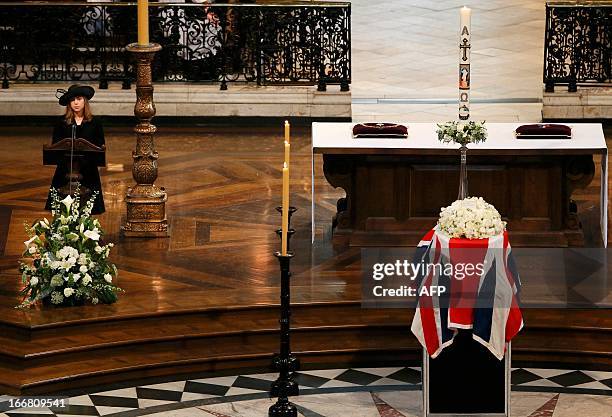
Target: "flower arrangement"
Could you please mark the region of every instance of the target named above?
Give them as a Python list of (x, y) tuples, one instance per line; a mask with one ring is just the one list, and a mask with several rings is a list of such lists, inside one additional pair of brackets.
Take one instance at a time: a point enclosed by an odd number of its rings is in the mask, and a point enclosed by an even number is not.
[(52, 221), (45, 218), (36, 222), (31, 226), (25, 225), (29, 238), (25, 243), (26, 248), (23, 256), (32, 261), (20, 262), (21, 281), (25, 286), (21, 292), (24, 298), (19, 307), (28, 307), (40, 300), (56, 305), (72, 306), (82, 304), (87, 300), (94, 304), (99, 302), (110, 304), (117, 300), (117, 292), (123, 291), (112, 282), (117, 275), (117, 267), (107, 260), (113, 243), (103, 244), (102, 239), (103, 233), (99, 221), (90, 217), (97, 191), (82, 208), (77, 188), (74, 199), (70, 194), (61, 201), (56, 189), (51, 189)]
[(484, 142), (487, 137), (487, 131), (485, 126), (485, 122), (476, 122), (470, 121), (464, 124), (461, 124), (455, 121), (451, 121), (443, 124), (437, 124), (438, 128), (436, 132), (440, 141), (444, 143), (456, 143), (465, 146), (471, 143), (477, 143)]
[(494, 206), (486, 202), (480, 197), (471, 197), (453, 202), (450, 206), (441, 209), (440, 217), (438, 221), (438, 229), (453, 238), (483, 239), (492, 237), (500, 234), (505, 230), (506, 222), (503, 222), (499, 213)]

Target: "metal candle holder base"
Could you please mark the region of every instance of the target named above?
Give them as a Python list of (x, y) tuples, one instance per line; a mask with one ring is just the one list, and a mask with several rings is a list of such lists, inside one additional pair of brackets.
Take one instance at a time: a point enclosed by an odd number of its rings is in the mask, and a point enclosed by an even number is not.
[[(290, 345), (290, 318), (291, 314), (290, 307), (290, 279), (291, 275), (290, 268), (290, 262), (294, 254), (288, 251), (286, 256), (276, 251), (275, 255), (279, 261), (281, 276), (281, 289), (280, 300), (281, 304), (280, 327), (280, 351), (279, 355), (275, 356), (272, 364), (275, 369), (279, 371), (279, 377), (272, 383), (270, 394), (273, 397), (278, 397), (277, 402), (269, 408), (268, 417), (297, 417), (297, 410), (294, 404), (289, 401), (288, 397), (299, 395), (299, 385), (291, 379), (291, 374), (299, 368), (299, 361), (292, 355)], [(288, 229), (287, 246), (289, 249), (289, 240), (296, 230)], [(289, 224), (292, 215), (297, 209), (294, 207), (289, 207)], [(277, 210), (282, 212), (282, 208), (278, 207)], [(277, 234), (282, 234), (282, 231), (277, 231)]]

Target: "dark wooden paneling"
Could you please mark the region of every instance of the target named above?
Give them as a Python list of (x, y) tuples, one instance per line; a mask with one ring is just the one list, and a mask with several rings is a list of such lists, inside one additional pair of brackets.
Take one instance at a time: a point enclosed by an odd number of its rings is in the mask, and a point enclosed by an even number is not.
[[(412, 149), (412, 153), (404, 156), (381, 154), (324, 154), (324, 172), (331, 185), (343, 188), (346, 192), (345, 204), (340, 205), (335, 217), (345, 219), (334, 227), (336, 243), (347, 242), (353, 246), (374, 245), (395, 246), (403, 242), (410, 245), (419, 241), (414, 236), (420, 234), (434, 226), (438, 218), (440, 208), (450, 205), (457, 198), (458, 180), (458, 158), (451, 158), (445, 154), (435, 155)], [(513, 243), (517, 246), (570, 246), (583, 244), (582, 233), (575, 212), (571, 211), (570, 201), (574, 190), (588, 186), (594, 175), (594, 166), (591, 154), (578, 155), (502, 156), (490, 151), (488, 156), (479, 155), (468, 158), (469, 195), (482, 197), (495, 206), (506, 221), (511, 232), (531, 232), (530, 239), (517, 238)], [(384, 238), (385, 233), (389, 233), (388, 239)]]

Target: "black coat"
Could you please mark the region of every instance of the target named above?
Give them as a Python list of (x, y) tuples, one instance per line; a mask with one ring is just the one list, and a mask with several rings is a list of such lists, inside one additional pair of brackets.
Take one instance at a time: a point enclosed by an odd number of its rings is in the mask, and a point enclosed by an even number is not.
[[(98, 168), (94, 165), (82, 164), (81, 167), (82, 181), (82, 185), (88, 188), (93, 192), (98, 191), (99, 193), (94, 203), (92, 214), (98, 214), (103, 213), (105, 209)], [(104, 134), (102, 124), (95, 116), (90, 122), (84, 121), (76, 127), (76, 138), (83, 138), (95, 145), (100, 146), (105, 144)], [(72, 125), (67, 125), (62, 116), (54, 127), (52, 143), (56, 143), (65, 138), (70, 138), (72, 135)], [(69, 172), (70, 168), (67, 164), (63, 163), (57, 166), (55, 173), (53, 177), (51, 186), (57, 189), (66, 184), (65, 176)], [(51, 210), (51, 199), (49, 194), (46, 205), (46, 210)]]

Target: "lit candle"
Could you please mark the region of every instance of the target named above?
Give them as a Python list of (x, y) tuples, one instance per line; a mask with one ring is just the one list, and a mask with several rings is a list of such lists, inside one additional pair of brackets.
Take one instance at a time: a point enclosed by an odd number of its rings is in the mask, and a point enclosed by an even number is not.
[(287, 141), (285, 141), (284, 144), (285, 159), (285, 163), (289, 168), (290, 160), (290, 143)]
[(285, 121), (285, 131), (284, 129), (285, 136), (285, 140), (286, 142), (290, 142), (290, 125), (288, 121), (286, 119)]
[(460, 11), (460, 41), (459, 45), (460, 51), (459, 78), (459, 120), (468, 120), (470, 113), (469, 107), (470, 107), (469, 99), (470, 81), (471, 76), (470, 61), (471, 37), (471, 9), (464, 6)]
[(282, 171), (282, 176), (283, 180), (282, 185), (282, 206), (281, 247), (281, 255), (287, 255), (287, 240), (288, 236), (289, 214), (289, 166), (285, 162)]
[(138, 0), (137, 6), (138, 26), (138, 45), (149, 45), (149, 25), (148, 4), (148, 0)]

